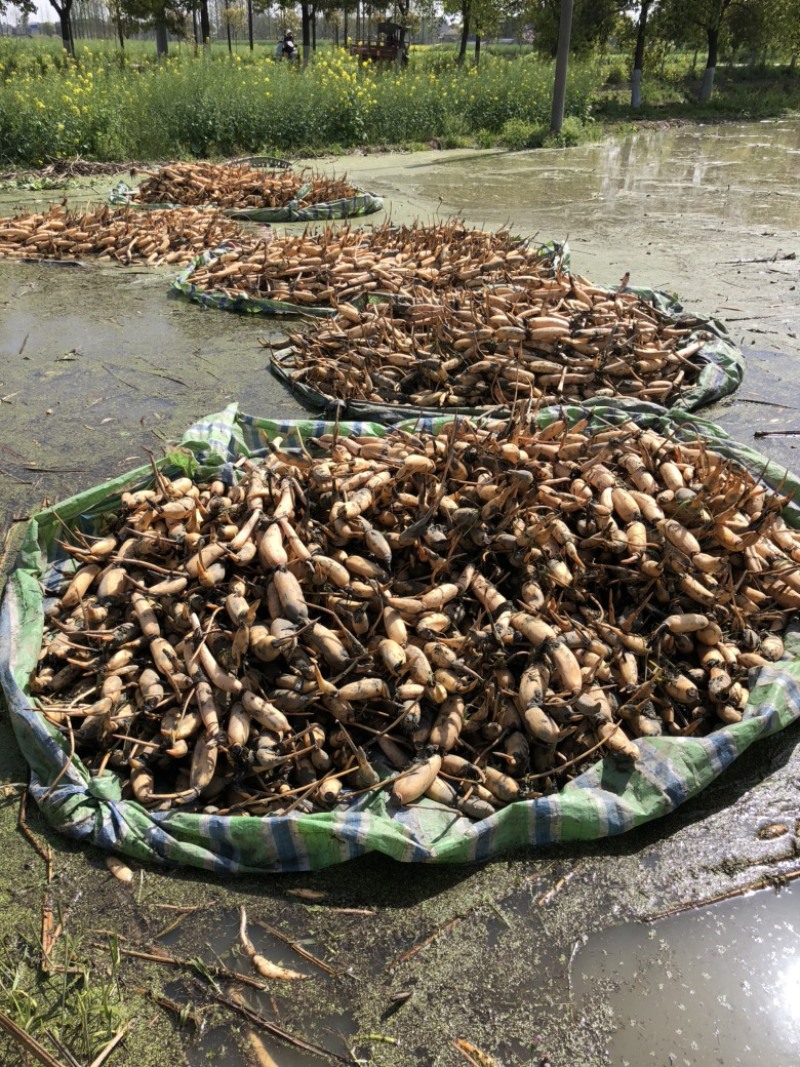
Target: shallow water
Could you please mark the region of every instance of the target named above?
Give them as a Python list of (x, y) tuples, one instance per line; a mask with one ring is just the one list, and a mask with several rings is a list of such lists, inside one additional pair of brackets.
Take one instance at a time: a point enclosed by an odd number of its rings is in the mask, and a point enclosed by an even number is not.
[(589, 939), (573, 959), (572, 999), (578, 1006), (584, 997), (602, 990), (613, 1020), (607, 1047), (610, 1062), (621, 1067), (635, 1067), (646, 1062), (658, 1067), (703, 1067), (707, 1065), (793, 1067), (800, 1061), (800, 892), (793, 886), (777, 892), (769, 889), (744, 899), (726, 901), (699, 912), (672, 917), (650, 925), (631, 924), (613, 927)]
[[(277, 995), (248, 988), (241, 991), (247, 1006), (269, 1022), (291, 1031), (293, 1026), (284, 1017), (287, 1010), (286, 999), (290, 999), (298, 981), (312, 982), (319, 1007), (303, 1019), (302, 1028), (294, 1031), (306, 1041), (341, 1055), (347, 1055), (347, 1044), (358, 1030), (352, 1015), (348, 1010), (346, 998), (340, 995), (354, 979), (336, 980), (293, 952), (291, 948), (258, 925), (260, 908), (249, 912), (248, 935), (257, 951), (275, 964), (305, 975), (306, 979), (271, 983)], [(200, 952), (204, 959), (217, 961), (234, 970), (255, 977), (255, 973), (239, 944), (239, 914), (224, 910), (202, 929), (205, 936)], [(229, 1028), (224, 1025), (210, 1027), (199, 1034), (188, 1050), (189, 1061), (199, 1066), (212, 1060), (233, 1064), (248, 1062), (231, 1045)], [(277, 1059), (281, 1067), (319, 1067), (320, 1057), (281, 1041), (261, 1029), (259, 1035), (264, 1045)], [(336, 957), (313, 937), (302, 938), (302, 947), (333, 967), (337, 965)], [(182, 940), (180, 932), (160, 939), (160, 945), (177, 952)], [(186, 990), (177, 982), (168, 993), (182, 1003), (186, 1001)]]
[(633, 214), (670, 236), (689, 223), (698, 229), (719, 230), (727, 225), (796, 228), (798, 221), (797, 163), (800, 156), (800, 122), (795, 118), (754, 124), (742, 123), (643, 130), (623, 137), (569, 149), (544, 149), (515, 153), (481, 152), (423, 153), (406, 156), (368, 156), (347, 162), (348, 174), (364, 184), (367, 177), (388, 200), (387, 209), (393, 216), (415, 210), (446, 215), (456, 212), (494, 226), (507, 222), (527, 233), (538, 232), (555, 239), (567, 237), (578, 246), (595, 242), (600, 233), (611, 232), (615, 245), (623, 235), (618, 227), (631, 225)]

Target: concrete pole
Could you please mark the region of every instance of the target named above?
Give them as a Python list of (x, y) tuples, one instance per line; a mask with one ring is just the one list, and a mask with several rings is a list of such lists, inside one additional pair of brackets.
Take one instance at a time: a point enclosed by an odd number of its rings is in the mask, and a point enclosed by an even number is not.
[(551, 120), (551, 132), (556, 134), (560, 131), (563, 124), (565, 104), (566, 83), (573, 11), (573, 0), (561, 0), (561, 8), (559, 24), (559, 30)]

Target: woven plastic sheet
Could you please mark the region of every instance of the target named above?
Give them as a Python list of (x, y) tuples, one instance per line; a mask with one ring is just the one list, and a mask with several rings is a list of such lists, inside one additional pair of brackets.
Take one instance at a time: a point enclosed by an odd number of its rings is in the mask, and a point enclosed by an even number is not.
[[(353, 196), (330, 201), (304, 205), (302, 200), (311, 190), (311, 183), (302, 186), (294, 199), (283, 207), (241, 208), (216, 209), (213, 205), (208, 205), (208, 210), (215, 210), (232, 219), (266, 224), (339, 220), (367, 216), (383, 209), (383, 199), (374, 194), (360, 191)], [(137, 190), (120, 181), (109, 194), (109, 202), (114, 206), (133, 207), (150, 210), (176, 209), (183, 205), (168, 202), (158, 203), (141, 203), (135, 199)]]
[[(52, 824), (73, 838), (145, 861), (188, 865), (231, 874), (317, 869), (377, 850), (400, 861), (461, 863), (488, 860), (514, 848), (595, 839), (621, 833), (669, 813), (705, 788), (755, 742), (788, 726), (800, 716), (800, 639), (794, 631), (786, 634), (786, 657), (759, 672), (742, 722), (721, 728), (705, 738), (663, 737), (639, 739), (640, 759), (632, 766), (606, 757), (555, 795), (514, 803), (477, 824), (424, 799), (410, 808), (390, 811), (384, 791), (355, 798), (330, 812), (253, 818), (148, 811), (135, 802), (121, 799), (120, 783), (110, 772), (91, 778), (78, 757), (70, 758), (64, 738), (32, 707), (25, 683), (35, 667), (43, 633), (43, 589), (53, 588), (63, 562), (57, 544), (62, 521), (91, 531), (101, 513), (115, 506), (123, 489), (146, 485), (153, 477), (149, 468), (141, 468), (39, 513), (29, 524), (17, 569), (11, 576), (0, 616), (0, 678), (18, 742), (31, 768), (31, 792)], [(283, 423), (239, 414), (234, 406), (191, 427), (183, 439), (183, 448), (166, 457), (165, 467), (227, 478), (238, 455), (263, 453), (266, 441), (281, 434), (286, 448), (293, 431), (306, 439), (333, 430), (326, 422)], [(791, 495), (800, 493), (798, 480), (754, 450), (737, 444), (715, 425), (649, 404), (595, 404), (547, 410), (537, 416), (542, 424), (564, 415), (571, 423), (586, 416), (595, 430), (628, 419), (690, 441), (702, 435), (711, 445)], [(339, 424), (340, 434), (392, 433), (385, 425)], [(788, 522), (800, 526), (800, 509), (792, 502), (784, 511)], [(417, 429), (436, 430), (445, 420), (417, 422)]]
[[(644, 287), (632, 287), (628, 290), (669, 316), (677, 326), (689, 321), (697, 325), (685, 343), (690, 344), (701, 334), (710, 336), (692, 359), (699, 368), (698, 378), (672, 403), (671, 408), (692, 411), (718, 401), (736, 391), (744, 376), (745, 360), (722, 323), (717, 320), (686, 313), (680, 303), (667, 293)], [(297, 370), (294, 349), (288, 346), (271, 354), (270, 369), (298, 398), (305, 407), (330, 419), (355, 420), (365, 419), (394, 424), (409, 418), (440, 416), (443, 410), (403, 404), (381, 404), (353, 399), (336, 398), (305, 382), (296, 380)], [(198, 287), (192, 279), (197, 269), (214, 261), (221, 250), (205, 252), (179, 274), (173, 283), (173, 289), (185, 297), (206, 307), (240, 313), (317, 318), (335, 315), (336, 309), (326, 305), (300, 304), (249, 295), (243, 292), (231, 293)], [(508, 416), (508, 410), (494, 405), (453, 407), (445, 409), (449, 415), (494, 413)], [(542, 246), (542, 251), (551, 253), (553, 268), (569, 269), (569, 251), (567, 246), (552, 244)], [(392, 300), (390, 294), (370, 294), (369, 301)], [(356, 306), (363, 306), (363, 298), (350, 301)]]
[(198, 287), (191, 279), (199, 267), (214, 261), (225, 248), (203, 253), (178, 275), (172, 284), (172, 289), (193, 302), (212, 309), (257, 315), (319, 318), (330, 317), (336, 314), (336, 309), (330, 306), (297, 304), (290, 301), (282, 301), (251, 297), (242, 293), (230, 294), (217, 290), (206, 290)]
[[(229, 293), (218, 289), (206, 289), (195, 284), (193, 277), (198, 269), (216, 261), (221, 254), (231, 250), (234, 246), (225, 245), (202, 253), (177, 276), (172, 285), (173, 290), (190, 300), (209, 308), (245, 314), (273, 316), (289, 316), (313, 318), (332, 317), (338, 310), (329, 304), (319, 305), (281, 301), (251, 295), (244, 292)], [(308, 408), (325, 413), (329, 411), (332, 418), (337, 409), (342, 412), (341, 401), (335, 402), (316, 390), (309, 390), (307, 396), (303, 389), (294, 389), (294, 385), (276, 370), (276, 375), (284, 380)], [(548, 259), (549, 265), (554, 271), (567, 263), (569, 254), (567, 246), (553, 242), (539, 246), (539, 253)], [(392, 300), (391, 294), (376, 292), (351, 298), (349, 302), (359, 310), (369, 303)], [(365, 412), (372, 412), (372, 417), (382, 421), (397, 422), (400, 418), (413, 417), (419, 413), (418, 409), (409, 407), (389, 420), (383, 414), (376, 414), (375, 405), (363, 405)], [(449, 414), (475, 413), (474, 407), (455, 410), (450, 409)], [(359, 413), (357, 406), (348, 418), (357, 419), (370, 416)]]
[[(672, 403), (671, 408), (692, 411), (713, 403), (735, 392), (744, 377), (745, 363), (743, 354), (733, 343), (724, 326), (715, 319), (702, 319), (686, 340), (687, 345), (693, 343), (702, 334), (711, 336), (691, 359), (700, 367), (697, 379)], [(397, 423), (412, 417), (434, 417), (443, 414), (442, 410), (402, 404), (379, 404), (360, 400), (335, 398), (302, 380), (296, 380), (296, 375), (303, 368), (295, 362), (295, 350), (289, 346), (271, 353), (270, 369), (298, 398), (305, 406), (329, 418), (352, 419), (369, 419), (390, 423)], [(685, 314), (680, 305), (674, 302), (665, 294), (655, 290), (638, 288), (631, 290), (649, 303), (667, 313), (677, 326), (685, 321), (698, 322), (698, 316)], [(444, 409), (450, 415), (469, 414), (476, 416), (492, 413), (500, 417), (509, 417), (508, 409), (496, 406), (488, 407), (460, 407)]]
[[(198, 269), (216, 261), (221, 254), (231, 250), (234, 245), (225, 245), (203, 252), (176, 277), (172, 289), (190, 300), (209, 308), (246, 314), (260, 314), (268, 316), (327, 317), (336, 315), (337, 309), (329, 304), (319, 305), (278, 301), (241, 292), (233, 294), (217, 289), (206, 289), (195, 284), (193, 277)], [(553, 271), (567, 268), (570, 256), (568, 245), (556, 242), (538, 245), (537, 252), (548, 260), (548, 267)], [(313, 410), (325, 412), (331, 403), (336, 403), (314, 389), (305, 400), (303, 390), (297, 390), (297, 395)], [(359, 309), (370, 303), (392, 300), (392, 294), (379, 292), (351, 297), (348, 302)], [(408, 407), (405, 414), (389, 419), (395, 423), (399, 418), (412, 417), (419, 413), (419, 409)], [(475, 413), (475, 408), (449, 409), (449, 414)], [(383, 414), (372, 415), (380, 421), (387, 421)], [(364, 410), (377, 411), (374, 405), (366, 405)], [(364, 417), (355, 410), (352, 419)], [(336, 410), (335, 406), (331, 411), (331, 418)]]

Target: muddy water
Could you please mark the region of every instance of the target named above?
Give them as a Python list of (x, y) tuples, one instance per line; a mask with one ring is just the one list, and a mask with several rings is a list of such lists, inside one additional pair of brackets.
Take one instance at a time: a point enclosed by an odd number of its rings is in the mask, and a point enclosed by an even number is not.
[[(313, 982), (318, 1008), (303, 1017), (300, 1031), (306, 1042), (342, 1055), (347, 1055), (349, 1045), (355, 1038), (358, 1028), (342, 992), (356, 980), (347, 977), (336, 979), (297, 955), (282, 941), (265, 930), (258, 910), (251, 909), (248, 934), (258, 952), (267, 956), (272, 963), (304, 976), (291, 982)], [(213, 958), (242, 973), (252, 973), (239, 945), (239, 914), (225, 910), (205, 926), (205, 958)], [(199, 1065), (220, 1056), (227, 1063), (245, 1062), (233, 1050), (225, 1051), (230, 1044), (229, 1027), (211, 1025), (200, 1035), (190, 1055), (191, 1062)], [(262, 1041), (279, 1059), (280, 1067), (319, 1067), (320, 1057), (311, 1052), (281, 1042), (269, 1034), (262, 1034)], [(248, 1007), (286, 1029), (286, 1022), (269, 993), (249, 989), (246, 998)], [(300, 947), (313, 954), (324, 963), (335, 968), (338, 961), (325, 945), (313, 936), (304, 938)], [(166, 949), (178, 952), (185, 940), (179, 932), (159, 940)], [(168, 992), (182, 1001), (186, 995), (185, 989), (176, 981)]]
[(608, 1042), (609, 1061), (622, 1067), (651, 1063), (656, 1067), (701, 1064), (783, 1067), (795, 1067), (800, 1060), (800, 945), (797, 938), (800, 895), (795, 887), (776, 894), (768, 890), (747, 899), (727, 901), (695, 914), (677, 916), (653, 924), (613, 927), (592, 938), (576, 953), (573, 963), (573, 996), (577, 1002), (601, 989), (615, 1020)]
[[(800, 1042), (787, 1009), (782, 1030), (768, 1006), (795, 982), (795, 938), (789, 926), (797, 892), (751, 897), (649, 927), (627, 925), (681, 903), (697, 902), (795, 870), (800, 846), (796, 824), (800, 726), (761, 744), (698, 798), (669, 818), (613, 841), (527, 853), (477, 869), (402, 869), (374, 857), (315, 875), (225, 882), (198, 872), (148, 872), (134, 895), (119, 888), (56, 837), (50, 838), (66, 884), (86, 884), (87, 924), (105, 910), (132, 939), (157, 934), (157, 907), (196, 901), (207, 909), (160, 943), (246, 969), (235, 948), (238, 903), (344, 973), (337, 978), (317, 972), (257, 925), (249, 930), (259, 950), (315, 979), (247, 997), (268, 1018), (339, 1053), (349, 1048), (371, 1065), (453, 1067), (466, 1062), (451, 1046), (455, 1037), (471, 1041), (506, 1067), (540, 1064), (546, 1055), (555, 1067), (734, 1063), (759, 1062), (779, 1067), (800, 1063)], [(689, 308), (719, 316), (752, 355), (739, 396), (708, 413), (751, 444), (756, 429), (800, 428), (798, 265), (800, 253), (800, 198), (796, 182), (800, 121), (644, 132), (625, 139), (573, 150), (514, 154), (435, 153), (350, 159), (329, 164), (383, 195), (397, 222), (461, 213), (467, 221), (570, 241), (576, 271), (613, 283), (628, 269), (633, 281), (675, 291)], [(300, 415), (300, 409), (267, 372), (258, 337), (285, 333), (285, 326), (203, 310), (167, 297), (167, 272), (0, 264), (0, 515), (7, 519), (142, 462), (143, 450), (176, 440), (191, 421), (231, 400), (264, 415)], [(160, 1062), (238, 1066), (248, 1063), (244, 1033), (212, 1016), (198, 1040), (174, 1026), (159, 1032)], [(149, 1065), (151, 1005), (133, 1028), (121, 1067)], [(265, 1036), (264, 1041), (280, 1067), (322, 1062)], [(760, 446), (778, 459), (800, 469), (793, 437), (773, 437)], [(286, 894), (289, 886), (312, 887), (328, 894), (319, 906), (306, 907)], [(753, 1024), (755, 1014), (773, 1038), (774, 1057)], [(198, 989), (179, 983), (174, 996), (196, 1002)], [(60, 198), (61, 192), (25, 196), (29, 202)], [(764, 831), (776, 823), (787, 827), (779, 836)]]
[(177, 440), (193, 421), (236, 400), (252, 410), (266, 411), (279, 417), (298, 417), (302, 410), (266, 370), (266, 357), (258, 339), (277, 336), (283, 328), (253, 318), (209, 313), (169, 294), (171, 273), (133, 268), (63, 267), (11, 263), (0, 265), (0, 472), (0, 515), (13, 517), (38, 504), (45, 495), (55, 499), (141, 464), (145, 447), (160, 451), (164, 442)]

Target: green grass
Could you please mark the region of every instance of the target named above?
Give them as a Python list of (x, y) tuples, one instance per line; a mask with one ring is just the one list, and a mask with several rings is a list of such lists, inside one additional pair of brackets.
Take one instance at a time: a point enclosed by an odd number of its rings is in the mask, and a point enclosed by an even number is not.
[[(268, 152), (289, 153), (371, 145), (438, 142), (448, 146), (469, 145), (500, 137), (509, 119), (536, 126), (548, 122), (552, 89), (552, 65), (531, 55), (512, 60), (486, 55), (479, 68), (456, 69), (451, 56), (429, 52), (414, 57), (408, 70), (361, 68), (344, 51), (322, 50), (305, 72), (271, 61), (271, 46), (233, 54), (217, 47), (206, 58), (185, 47), (160, 65), (139, 48), (123, 56), (108, 45), (78, 46), (78, 64), (69, 61), (52, 42), (0, 42), (0, 163), (33, 166), (75, 156), (100, 160), (153, 160), (178, 157), (209, 157)], [(576, 63), (571, 70), (566, 113), (578, 123), (588, 119), (601, 79), (597, 65)]]
[(713, 99), (703, 106), (697, 102), (703, 74), (703, 56), (699, 57), (696, 67), (692, 70), (692, 56), (685, 54), (660, 57), (651, 70), (646, 70), (642, 85), (642, 108), (638, 112), (630, 109), (629, 64), (625, 65), (620, 57), (609, 58), (602, 66), (605, 84), (593, 112), (598, 120), (618, 123), (633, 120), (683, 119), (692, 121), (741, 120), (778, 117), (800, 111), (800, 69), (791, 70), (788, 65), (751, 66), (744, 63), (717, 66)]
[[(123, 997), (118, 982), (120, 959), (112, 944), (111, 958), (104, 962), (102, 970), (86, 960), (81, 942), (65, 930), (51, 953), (51, 973), (40, 970), (41, 948), (35, 935), (26, 936), (21, 932), (0, 940), (0, 1007), (17, 1025), (60, 1059), (53, 1039), (68, 1049), (79, 1062), (90, 1062), (111, 1039), (124, 1023)], [(23, 1051), (6, 1035), (0, 1037), (0, 1067), (17, 1067), (25, 1061)]]
[(800, 72), (781, 67), (720, 66), (713, 101), (701, 108), (696, 102), (703, 60), (692, 73), (692, 55), (654, 52), (643, 83), (643, 108), (636, 113), (629, 107), (629, 58), (618, 53), (591, 62), (571, 63), (565, 126), (558, 138), (548, 137), (553, 73), (552, 64), (516, 46), (484, 49), (480, 67), (455, 68), (453, 45), (413, 50), (408, 69), (361, 67), (345, 53), (324, 42), (306, 71), (273, 62), (273, 42), (258, 42), (253, 53), (241, 42), (231, 55), (220, 43), (198, 57), (191, 45), (172, 46), (168, 61), (157, 63), (152, 42), (130, 42), (123, 54), (112, 42), (78, 42), (76, 63), (64, 54), (57, 39), (0, 39), (0, 165), (38, 167), (59, 159), (79, 157), (103, 161), (147, 161), (171, 158), (215, 158), (251, 154), (317, 154), (366, 146), (505, 147), (519, 150), (544, 145), (570, 146), (601, 137), (609, 125), (620, 129), (640, 120), (762, 118), (800, 110)]

